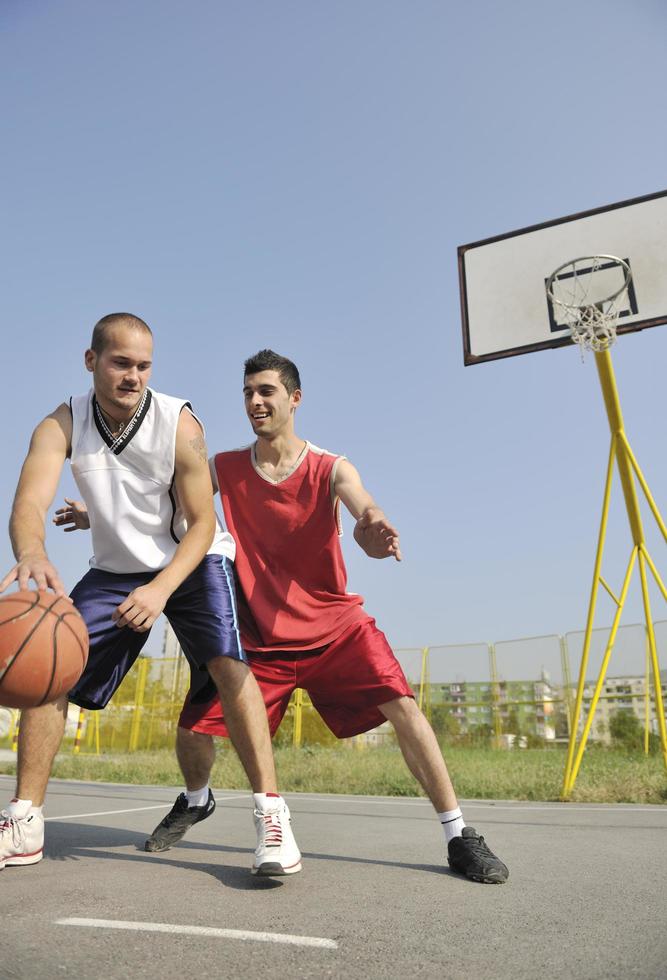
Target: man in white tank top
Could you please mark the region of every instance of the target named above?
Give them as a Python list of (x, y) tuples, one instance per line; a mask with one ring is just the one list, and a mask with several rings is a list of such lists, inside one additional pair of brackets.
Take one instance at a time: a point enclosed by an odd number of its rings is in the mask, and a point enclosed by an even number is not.
[[(288, 874), (300, 871), (300, 855), (290, 828), (288, 808), (278, 793), (265, 706), (240, 644), (232, 572), (234, 541), (219, 526), (215, 513), (203, 428), (187, 402), (148, 389), (152, 363), (152, 334), (145, 322), (128, 313), (105, 316), (95, 328), (84, 362), (94, 378), (91, 392), (62, 404), (36, 427), (20, 477), (10, 521), (10, 534), (17, 563), (0, 583), (0, 593), (15, 581), (24, 590), (30, 582), (64, 596), (65, 588), (45, 549), (45, 522), (65, 460), (69, 460), (90, 521), (94, 551), (89, 570), (72, 592), (72, 600), (86, 622), (91, 640), (85, 672), (70, 693), (55, 702), (21, 712), (16, 796), (0, 815), (0, 868), (33, 864), (42, 858), (44, 827), (42, 808), (52, 764), (63, 736), (68, 700), (90, 710), (103, 709), (136, 659), (156, 618), (164, 611), (175, 631), (191, 667), (191, 699), (206, 702), (218, 691), (234, 744), (253, 790), (258, 841), (252, 871), (261, 875)], [(168, 817), (180, 829), (206, 818), (216, 808), (208, 784), (187, 787)]]

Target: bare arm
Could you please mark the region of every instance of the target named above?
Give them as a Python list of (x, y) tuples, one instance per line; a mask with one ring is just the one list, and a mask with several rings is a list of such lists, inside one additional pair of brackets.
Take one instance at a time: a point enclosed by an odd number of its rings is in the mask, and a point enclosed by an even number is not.
[(207, 459), (207, 450), (201, 427), (189, 411), (183, 409), (179, 420), (176, 439), (175, 483), (180, 505), (187, 522), (187, 531), (180, 542), (170, 563), (146, 585), (134, 590), (112, 615), (119, 627), (127, 625), (139, 632), (148, 631), (163, 610), (170, 596), (203, 559), (212, 543), (215, 531), (215, 518), (211, 480)]
[(212, 485), (213, 495), (219, 492), (217, 473), (215, 466), (215, 455), (209, 458), (208, 463), (211, 481)]
[(401, 555), (398, 532), (389, 522), (368, 491), (364, 487), (359, 474), (355, 467), (346, 460), (340, 460), (337, 467), (334, 485), (335, 492), (356, 520), (354, 531), (355, 540), (368, 556), (375, 558), (394, 557), (397, 561), (401, 561)]
[(72, 427), (68, 404), (63, 404), (39, 424), (33, 433), (28, 453), (22, 468), (11, 514), (9, 529), (12, 546), (17, 563), (0, 582), (0, 593), (17, 580), (21, 589), (27, 589), (31, 578), (39, 589), (51, 589), (58, 595), (65, 595), (64, 587), (57, 571), (48, 558), (45, 548), (45, 524), (47, 512), (54, 498), (65, 459), (69, 456)]

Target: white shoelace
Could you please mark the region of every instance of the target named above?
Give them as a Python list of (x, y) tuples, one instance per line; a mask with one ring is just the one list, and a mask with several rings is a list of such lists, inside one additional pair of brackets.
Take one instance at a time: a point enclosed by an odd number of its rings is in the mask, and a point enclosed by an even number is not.
[(2, 819), (0, 823), (0, 839), (6, 835), (11, 837), (11, 842), (13, 847), (17, 848), (24, 845), (25, 841), (25, 836), (24, 829), (21, 825), (22, 821), (16, 820), (3, 810), (1, 815)]

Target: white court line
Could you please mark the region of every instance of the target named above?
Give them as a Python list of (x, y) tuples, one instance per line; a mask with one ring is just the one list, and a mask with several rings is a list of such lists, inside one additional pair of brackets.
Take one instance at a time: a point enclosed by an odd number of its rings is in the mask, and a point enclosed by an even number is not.
[[(517, 803), (506, 801), (499, 803), (492, 801), (467, 801), (463, 798), (459, 803), (466, 809), (486, 809), (516, 811), (542, 811), (624, 813), (660, 813), (667, 816), (667, 807), (657, 804), (650, 808), (629, 804), (616, 805), (612, 804), (601, 805), (553, 802), (549, 804)], [(397, 806), (420, 806), (431, 807), (429, 801), (423, 798), (377, 798), (360, 796), (346, 797), (335, 794), (322, 794), (314, 795), (298, 792), (288, 793), (284, 795), (301, 801), (350, 805)], [(155, 806), (70, 815), (58, 817), (48, 817), (44, 820), (55, 820), (76, 819), (88, 816), (108, 815), (154, 809), (165, 808), (170, 804), (161, 804)], [(244, 800), (248, 796), (240, 794), (232, 796), (216, 797), (216, 803)], [(105, 786), (127, 786), (135, 784), (105, 784)], [(0, 773), (0, 778), (15, 778)], [(85, 784), (95, 786), (94, 782)]]
[[(102, 811), (50, 817), (44, 817), (45, 821), (54, 821), (106, 815), (112, 815), (168, 808), (173, 804), (167, 803), (163, 804), (116, 810)], [(216, 802), (224, 802), (228, 800), (237, 799), (237, 797), (220, 797)]]
[(172, 924), (84, 918), (66, 918), (55, 920), (55, 924), (62, 925), (123, 930), (155, 932), (182, 935), (193, 935), (217, 938), (265, 942), (330, 949), (337, 949), (338, 945), (335, 941), (324, 938), (275, 933), (193, 926), (181, 926)]
[[(482, 809), (520, 811), (529, 811), (542, 810), (556, 812), (607, 812), (622, 813), (626, 812), (637, 813), (660, 813), (667, 816), (667, 807), (657, 804), (650, 808), (640, 808), (632, 804), (595, 806), (591, 804), (562, 803), (556, 802), (547, 805), (501, 803), (478, 801), (472, 802), (463, 799), (459, 800), (462, 809)], [(400, 806), (419, 806), (432, 807), (428, 800), (421, 798), (408, 799), (402, 798), (376, 798), (359, 796), (347, 798), (330, 795), (309, 796), (305, 794), (285, 792), (286, 798), (294, 797), (301, 801), (328, 803), (338, 803), (348, 805)]]
[(79, 814), (48, 817), (44, 817), (45, 821), (53, 821), (73, 819), (106, 815), (121, 814), (148, 810), (163, 809), (169, 807), (170, 803), (150, 806), (138, 807), (127, 809), (105, 811), (91, 812)]

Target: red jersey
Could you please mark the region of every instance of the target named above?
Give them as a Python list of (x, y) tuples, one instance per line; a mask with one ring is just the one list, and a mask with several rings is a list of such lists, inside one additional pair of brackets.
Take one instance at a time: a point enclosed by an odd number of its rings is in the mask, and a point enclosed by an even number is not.
[(258, 652), (316, 649), (333, 641), (353, 624), (369, 618), (362, 608), (363, 597), (346, 592), (347, 575), (340, 546), (340, 503), (333, 489), (335, 467), (341, 458), (307, 443), (290, 474), (276, 482), (263, 473), (256, 463), (254, 446), (215, 455), (215, 468), (227, 528), (236, 541), (236, 569), (242, 642), (245, 649)]

